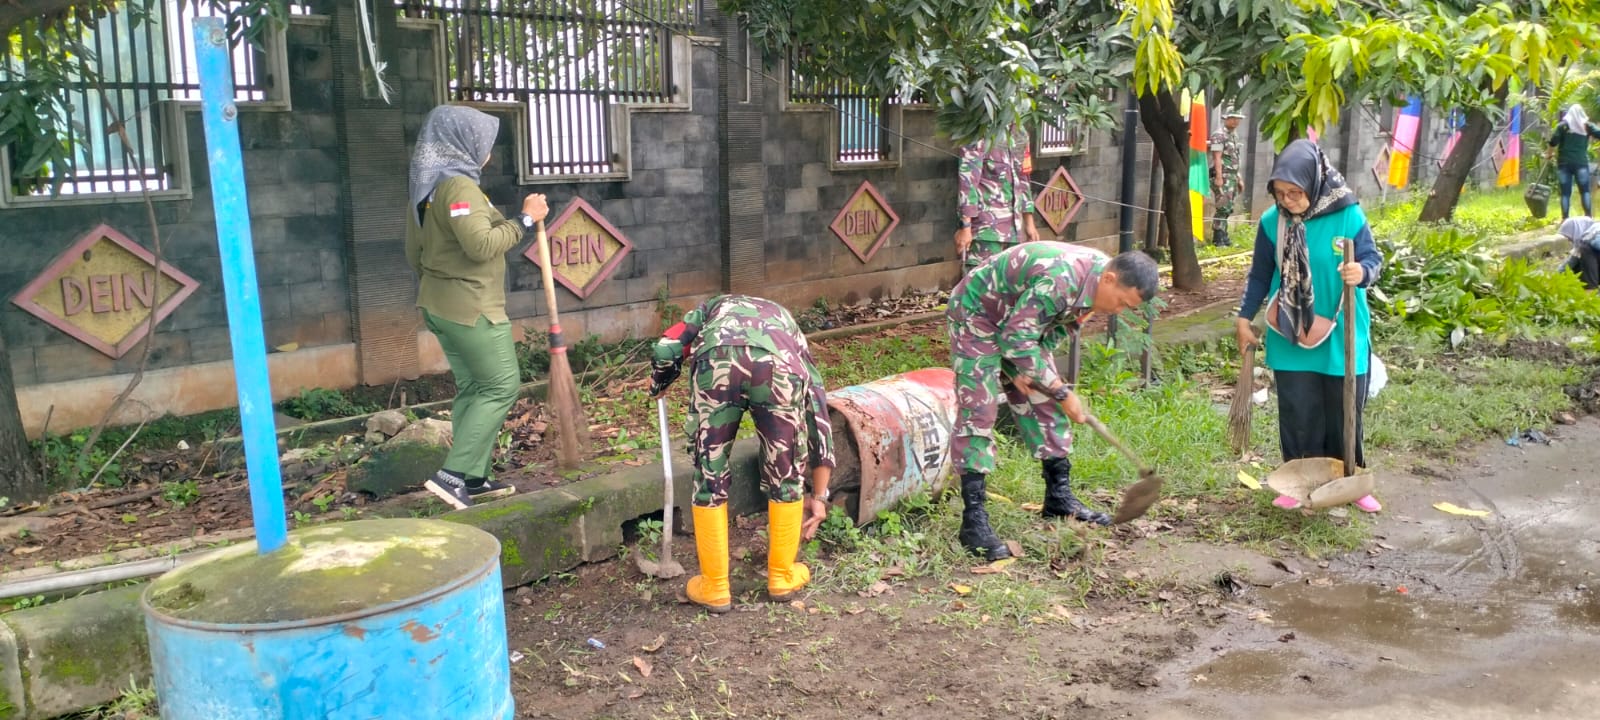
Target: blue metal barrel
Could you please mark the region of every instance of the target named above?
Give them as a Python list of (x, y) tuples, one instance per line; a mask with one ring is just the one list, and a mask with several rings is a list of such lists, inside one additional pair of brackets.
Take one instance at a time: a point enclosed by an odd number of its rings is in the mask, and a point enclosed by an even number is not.
[(512, 720), (513, 713), (497, 539), (472, 526), (431, 520), (395, 519), (339, 523), (292, 531), (284, 548), (262, 556), (251, 542), (161, 576), (142, 596), (161, 716), (166, 720), (398, 720), (410, 719)]

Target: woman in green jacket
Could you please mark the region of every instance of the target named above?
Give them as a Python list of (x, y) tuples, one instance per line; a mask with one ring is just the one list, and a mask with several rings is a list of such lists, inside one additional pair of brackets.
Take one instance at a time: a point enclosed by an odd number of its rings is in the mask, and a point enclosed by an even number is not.
[[(1267, 188), (1277, 204), (1264, 214), (1258, 226), (1253, 259), (1235, 328), (1242, 354), (1250, 344), (1260, 344), (1250, 323), (1267, 300), (1266, 365), (1273, 370), (1278, 397), (1280, 444), (1283, 460), (1343, 456), (1344, 315), (1341, 305), (1345, 285), (1355, 286), (1355, 356), (1357, 377), (1356, 463), (1365, 466), (1360, 440), (1370, 357), (1370, 316), (1365, 289), (1377, 279), (1382, 262), (1364, 213), (1341, 174), (1331, 166), (1316, 143), (1299, 139), (1288, 146), (1275, 162)], [(1370, 494), (1354, 503), (1363, 511), (1378, 512), (1382, 507)], [(1344, 240), (1354, 240), (1355, 262), (1342, 261)], [(1282, 495), (1274, 503), (1289, 510), (1299, 505), (1295, 499)]]
[(1575, 183), (1578, 189), (1584, 216), (1592, 216), (1591, 179), (1588, 149), (1591, 139), (1600, 139), (1600, 128), (1591, 122), (1580, 104), (1572, 104), (1565, 112), (1548, 142), (1546, 157), (1555, 154), (1563, 221), (1570, 217), (1571, 195)]
[(421, 129), (410, 166), (406, 256), (420, 278), (417, 302), (427, 326), (437, 338), (454, 375), (458, 391), (452, 408), (453, 442), (442, 468), (424, 483), (426, 488), (455, 508), (466, 508), (475, 500), (515, 493), (513, 486), (490, 479), (494, 445), (520, 385), (520, 372), (505, 306), (506, 253), (520, 243), (526, 230), (548, 214), (544, 194), (528, 194), (517, 220), (507, 220), (492, 205), (477, 184), (481, 170), (488, 162), (498, 130), (498, 119), (469, 107), (448, 105), (434, 108)]

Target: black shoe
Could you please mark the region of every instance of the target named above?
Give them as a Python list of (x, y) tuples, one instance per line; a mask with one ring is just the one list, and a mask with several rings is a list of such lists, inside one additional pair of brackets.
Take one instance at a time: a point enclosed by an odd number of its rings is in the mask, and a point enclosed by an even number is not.
[(1081, 521), (1106, 526), (1112, 524), (1112, 518), (1105, 513), (1093, 510), (1082, 503), (1072, 492), (1070, 486), (1070, 478), (1071, 464), (1069, 458), (1052, 458), (1041, 461), (1046, 488), (1042, 514), (1045, 518), (1068, 517)]
[(449, 505), (456, 509), (463, 509), (473, 506), (472, 496), (468, 491), (465, 480), (440, 469), (424, 483), (424, 487)]
[(983, 555), (988, 562), (1011, 557), (1010, 551), (991, 529), (986, 509), (985, 475), (980, 473), (963, 473), (961, 477), (961, 493), (964, 505), (961, 528), (958, 535), (959, 541), (968, 552)]
[(1213, 245), (1216, 247), (1231, 247), (1231, 237), (1225, 232), (1215, 232), (1213, 239)]
[(466, 489), (469, 496), (473, 501), (477, 501), (513, 495), (517, 492), (513, 485), (491, 479), (467, 479), (466, 484)]

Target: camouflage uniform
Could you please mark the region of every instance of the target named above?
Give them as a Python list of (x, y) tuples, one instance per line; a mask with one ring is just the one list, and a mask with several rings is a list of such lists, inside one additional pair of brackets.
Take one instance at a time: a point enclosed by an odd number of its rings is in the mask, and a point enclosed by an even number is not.
[(745, 409), (750, 410), (762, 448), (762, 482), (768, 497), (776, 503), (799, 502), (803, 493), (803, 473), (810, 467), (834, 467), (830, 424), (822, 379), (809, 353), (805, 337), (786, 309), (770, 301), (749, 296), (721, 295), (704, 302), (666, 332), (654, 348), (652, 395), (659, 393), (676, 378), (685, 359), (691, 362), (688, 426), (695, 469), (695, 505), (714, 508), (727, 502), (730, 481), (729, 458)]
[(1025, 167), (1032, 165), (1027, 133), (1014, 129), (1004, 145), (985, 140), (964, 146), (959, 154), (958, 203), (960, 218), (971, 223), (972, 243), (964, 258), (964, 268), (969, 270), (988, 258), (1023, 240), (1023, 219), (1035, 210), (1033, 195)]
[(1209, 137), (1209, 151), (1220, 153), (1220, 174), (1212, 178), (1213, 216), (1211, 224), (1214, 243), (1221, 245), (1228, 244), (1228, 219), (1234, 212), (1236, 199), (1243, 190), (1243, 181), (1241, 173), (1241, 162), (1242, 146), (1236, 130), (1218, 130)]
[[(1041, 391), (1060, 382), (1052, 354), (1061, 341), (1077, 331), (1089, 314), (1096, 285), (1110, 258), (1092, 248), (1047, 241), (1013, 247), (971, 271), (953, 290), (947, 313), (959, 408), (951, 446), (953, 460), (961, 472), (988, 474), (994, 470), (993, 429), (1002, 393), (1016, 416), (1022, 438), (1037, 459), (1065, 458), (1071, 449), (1071, 425), (1057, 403)], [(1026, 377), (1034, 387), (1025, 395), (1014, 386), (1013, 377)]]

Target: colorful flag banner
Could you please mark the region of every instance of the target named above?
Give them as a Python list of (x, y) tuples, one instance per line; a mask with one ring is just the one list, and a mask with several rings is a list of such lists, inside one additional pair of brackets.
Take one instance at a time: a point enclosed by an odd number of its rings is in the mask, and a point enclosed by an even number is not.
[(1455, 148), (1460, 139), (1462, 129), (1466, 124), (1465, 114), (1458, 110), (1451, 110), (1447, 118), (1447, 126), (1452, 132), (1448, 139), (1441, 155), (1436, 162), (1436, 166), (1441, 169)]
[(1197, 240), (1204, 237), (1204, 198), (1209, 195), (1210, 183), (1208, 148), (1209, 138), (1207, 110), (1204, 93), (1198, 93), (1193, 97), (1189, 119), (1189, 182), (1193, 235)]
[(1498, 172), (1496, 186), (1503, 187), (1520, 184), (1520, 165), (1521, 151), (1520, 134), (1522, 114), (1522, 106), (1519, 104), (1511, 109), (1510, 122), (1505, 143), (1504, 155)]
[(1390, 148), (1388, 184), (1393, 187), (1403, 189), (1408, 185), (1415, 145), (1419, 131), (1422, 108), (1421, 96), (1409, 96), (1407, 105), (1397, 111), (1393, 128), (1393, 137)]

